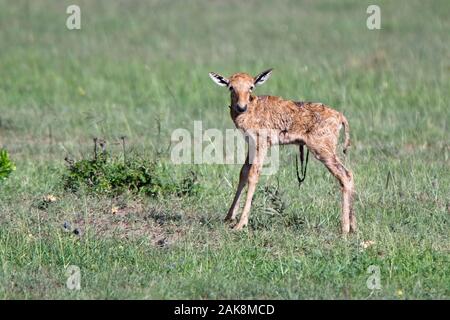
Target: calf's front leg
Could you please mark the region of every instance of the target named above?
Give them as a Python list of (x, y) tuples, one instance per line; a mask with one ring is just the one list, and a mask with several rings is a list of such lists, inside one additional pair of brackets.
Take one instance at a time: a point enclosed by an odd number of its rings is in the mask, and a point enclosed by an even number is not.
[(256, 187), (262, 168), (266, 152), (266, 148), (260, 148), (254, 158), (254, 160), (250, 167), (248, 175), (248, 188), (246, 200), (239, 223), (234, 226), (233, 230), (240, 230), (248, 224), (249, 213), (251, 206), (252, 200)]
[(247, 183), (250, 167), (249, 159), (248, 154), (245, 162), (241, 169), (240, 174), (239, 182), (236, 193), (231, 206), (229, 210), (227, 215), (224, 220), (225, 222), (234, 220), (238, 212), (240, 199), (242, 192), (243, 189)]

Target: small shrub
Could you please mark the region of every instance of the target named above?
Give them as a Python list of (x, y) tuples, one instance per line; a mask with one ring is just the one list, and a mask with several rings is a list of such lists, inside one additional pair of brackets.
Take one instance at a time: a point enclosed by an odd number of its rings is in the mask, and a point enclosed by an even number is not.
[(89, 192), (100, 194), (118, 194), (128, 191), (136, 193), (142, 193), (154, 197), (170, 195), (185, 196), (190, 196), (196, 194), (199, 189), (196, 173), (191, 172), (180, 181), (176, 181), (171, 175), (171, 169), (169, 165), (155, 161), (150, 161), (134, 156), (127, 155), (126, 162), (124, 157), (118, 157), (108, 156), (105, 151), (98, 155), (95, 152), (94, 159), (83, 159), (75, 162), (69, 161), (68, 171), (63, 176), (64, 189), (75, 192), (84, 186)]
[(0, 181), (4, 180), (16, 169), (15, 164), (11, 161), (7, 152), (5, 149), (0, 149)]

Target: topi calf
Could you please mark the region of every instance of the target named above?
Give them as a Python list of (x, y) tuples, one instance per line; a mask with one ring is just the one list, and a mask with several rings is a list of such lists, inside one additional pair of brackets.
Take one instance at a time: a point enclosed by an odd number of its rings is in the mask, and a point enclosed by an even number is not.
[[(234, 199), (226, 217), (225, 221), (235, 221), (242, 191), (248, 183), (248, 191), (244, 207), (239, 221), (233, 228), (238, 231), (247, 225), (252, 200), (267, 150), (271, 145), (280, 144), (295, 144), (300, 146), (301, 154), (301, 160), (303, 160), (303, 145), (318, 159), (322, 162), (338, 181), (342, 189), (342, 202), (341, 229), (343, 234), (356, 230), (356, 219), (353, 207), (354, 186), (353, 175), (351, 171), (344, 167), (336, 152), (340, 129), (343, 125), (345, 135), (344, 154), (349, 146), (349, 125), (343, 114), (328, 107), (321, 103), (299, 102), (284, 99), (274, 96), (258, 96), (251, 94), (254, 87), (265, 83), (272, 73), (272, 68), (254, 77), (244, 73), (237, 73), (228, 78), (212, 72), (208, 75), (217, 84), (228, 88), (231, 96), (230, 114), (235, 126), (242, 131), (253, 143), (254, 148), (249, 147), (246, 161), (241, 170), (239, 182)], [(299, 177), (299, 182), (303, 181)]]

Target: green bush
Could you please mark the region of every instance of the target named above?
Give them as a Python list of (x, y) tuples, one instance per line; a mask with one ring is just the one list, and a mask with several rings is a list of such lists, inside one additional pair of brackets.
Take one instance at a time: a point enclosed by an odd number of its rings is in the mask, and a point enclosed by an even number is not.
[(0, 181), (4, 180), (16, 169), (15, 165), (9, 158), (8, 152), (4, 149), (0, 149)]
[(98, 194), (118, 194), (128, 191), (136, 193), (143, 193), (153, 197), (169, 195), (186, 196), (190, 196), (196, 194), (199, 189), (199, 185), (197, 181), (197, 175), (193, 172), (191, 172), (181, 179), (177, 181), (171, 175), (171, 166), (161, 162), (142, 159), (137, 156), (128, 156), (126, 161), (121, 157), (108, 156), (105, 151), (99, 155), (95, 154), (93, 159), (84, 159), (74, 162), (69, 162), (68, 170), (63, 176), (63, 181), (65, 190), (76, 192), (83, 186), (90, 192)]

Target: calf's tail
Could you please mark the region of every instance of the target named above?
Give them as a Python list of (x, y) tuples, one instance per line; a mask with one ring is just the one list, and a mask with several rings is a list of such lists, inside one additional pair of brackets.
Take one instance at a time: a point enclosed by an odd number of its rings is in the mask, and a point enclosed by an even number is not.
[(351, 145), (350, 140), (350, 130), (348, 122), (344, 115), (341, 114), (341, 120), (344, 130), (345, 139), (344, 142), (344, 147), (343, 151), (345, 155), (347, 152), (347, 150), (350, 146)]

